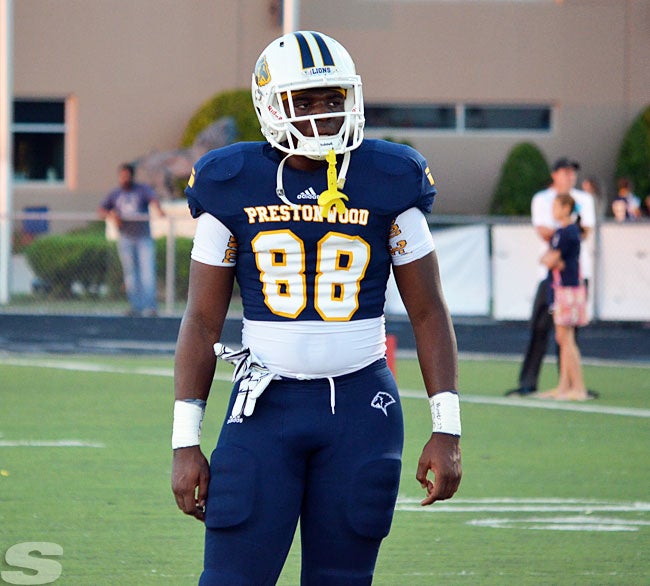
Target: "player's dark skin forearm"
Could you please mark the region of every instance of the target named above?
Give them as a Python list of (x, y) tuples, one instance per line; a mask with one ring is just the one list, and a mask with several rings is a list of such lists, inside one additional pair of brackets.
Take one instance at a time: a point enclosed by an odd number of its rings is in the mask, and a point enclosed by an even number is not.
[[(190, 282), (187, 306), (180, 326), (175, 357), (174, 379), (176, 400), (193, 399), (207, 400), (214, 375), (216, 361), (213, 346), (220, 338), (233, 288), (234, 272), (233, 268), (215, 267), (192, 261), (190, 268)], [(172, 488), (178, 507), (185, 513), (203, 521), (205, 517), (205, 508), (209, 479), (209, 464), (198, 445), (174, 450), (172, 473)]]
[(180, 327), (176, 348), (174, 373), (175, 399), (180, 400), (191, 398), (207, 399), (213, 378), (216, 361), (213, 346), (219, 339), (225, 320), (232, 292), (235, 271), (231, 268), (209, 266), (195, 261), (191, 261), (190, 270), (190, 281), (187, 305)]
[(415, 337), (418, 357), (426, 390), (429, 396), (441, 391), (456, 390), (458, 386), (457, 352), (455, 335), (442, 290), (436, 253), (433, 252), (423, 258), (408, 264), (394, 267), (396, 281), (411, 322)]
[[(458, 390), (457, 346), (453, 328), (442, 290), (436, 253), (432, 252), (423, 258), (408, 264), (394, 267), (396, 281), (414, 331), (418, 358), (427, 394), (431, 396), (438, 392)], [(451, 498), (458, 488), (462, 475), (459, 437), (441, 433), (432, 433), (424, 447), (418, 463), (416, 478), (427, 493), (421, 504), (428, 505), (436, 501)], [(433, 473), (435, 482), (426, 478), (429, 471)]]

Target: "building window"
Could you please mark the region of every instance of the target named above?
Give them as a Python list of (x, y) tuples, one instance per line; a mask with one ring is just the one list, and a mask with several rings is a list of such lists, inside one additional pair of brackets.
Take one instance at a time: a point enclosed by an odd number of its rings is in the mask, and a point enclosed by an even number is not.
[(15, 100), (12, 129), (13, 141), (13, 162), (14, 182), (39, 182), (60, 183), (65, 180), (66, 110), (65, 100)]
[(553, 120), (552, 116), (553, 108), (547, 105), (475, 104), (435, 104), (431, 105), (411, 104), (371, 104), (365, 106), (366, 127), (370, 128), (399, 129), (419, 129), (449, 131), (460, 133), (475, 132), (497, 132), (502, 131), (551, 133)]
[(546, 106), (534, 106), (466, 105), (464, 109), (465, 113), (465, 128), (469, 130), (504, 130), (527, 131), (549, 131), (551, 127), (551, 108)]
[(444, 129), (454, 129), (456, 125), (456, 109), (454, 105), (424, 105), (402, 104), (371, 104), (365, 106), (364, 113), (367, 127), (390, 128)]

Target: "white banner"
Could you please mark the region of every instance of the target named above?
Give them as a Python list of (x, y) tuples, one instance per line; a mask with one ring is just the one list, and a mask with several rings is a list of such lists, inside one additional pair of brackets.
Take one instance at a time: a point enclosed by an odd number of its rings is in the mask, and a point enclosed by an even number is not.
[[(471, 226), (432, 230), (439, 264), (444, 294), (451, 314), (467, 316), (488, 315), (490, 310), (489, 240), (489, 230), (487, 225), (474, 225)], [(406, 314), (394, 280), (391, 274), (387, 292), (386, 313), (402, 315)]]
[(495, 225), (492, 229), (492, 247), (493, 304), (493, 318), (503, 320), (526, 320), (530, 317), (533, 302), (540, 278), (538, 260), (540, 256), (540, 240), (531, 225)]
[(602, 253), (598, 265), (597, 286), (599, 317), (603, 320), (611, 320), (650, 321), (650, 223), (637, 224), (626, 223), (602, 225), (600, 232), (600, 249)]

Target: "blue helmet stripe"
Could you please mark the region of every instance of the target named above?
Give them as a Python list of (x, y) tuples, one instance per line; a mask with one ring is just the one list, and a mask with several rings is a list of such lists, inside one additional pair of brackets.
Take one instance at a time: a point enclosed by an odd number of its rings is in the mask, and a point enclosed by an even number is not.
[(299, 33), (294, 33), (298, 43), (301, 55), (303, 69), (314, 67), (314, 59), (306, 39), (303, 34)]
[(334, 62), (333, 58), (325, 41), (320, 35), (316, 33), (312, 33), (313, 36), (320, 50), (323, 61), (323, 66), (334, 66)]

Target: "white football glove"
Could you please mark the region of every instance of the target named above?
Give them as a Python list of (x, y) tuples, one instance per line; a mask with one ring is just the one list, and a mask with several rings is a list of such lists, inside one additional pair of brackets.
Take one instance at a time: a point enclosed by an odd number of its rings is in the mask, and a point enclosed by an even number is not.
[(243, 416), (248, 417), (252, 415), (257, 400), (268, 386), (274, 376), (248, 348), (235, 351), (220, 343), (215, 343), (214, 348), (216, 356), (234, 365), (232, 381), (235, 382), (239, 381), (239, 389), (230, 415), (229, 422), (242, 422)]

